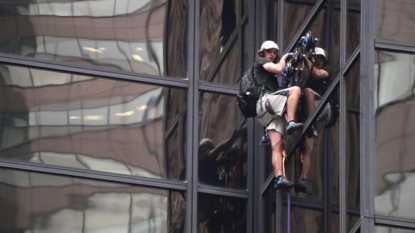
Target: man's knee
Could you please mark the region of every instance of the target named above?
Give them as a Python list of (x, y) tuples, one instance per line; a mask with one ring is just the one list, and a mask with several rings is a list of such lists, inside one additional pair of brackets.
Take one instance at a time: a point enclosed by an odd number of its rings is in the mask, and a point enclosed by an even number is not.
[(296, 86), (292, 87), (289, 89), (289, 93), (290, 97), (291, 95), (295, 96), (299, 96), (301, 95), (301, 91), (300, 87)]
[(303, 94), (306, 99), (310, 100), (314, 100), (315, 98), (315, 94), (313, 90), (309, 88), (305, 88), (303, 91)]

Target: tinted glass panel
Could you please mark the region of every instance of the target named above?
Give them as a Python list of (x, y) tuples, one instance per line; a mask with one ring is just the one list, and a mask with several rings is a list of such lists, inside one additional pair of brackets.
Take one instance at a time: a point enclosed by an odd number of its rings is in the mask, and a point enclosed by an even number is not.
[(338, 120), (334, 126), (330, 128), (329, 133), (329, 137), (328, 148), (329, 152), (328, 159), (328, 163), (330, 167), (329, 174), (329, 178), (328, 176), (330, 187), (329, 185), (329, 190), (331, 185), (332, 198), (332, 202), (334, 203), (338, 203), (339, 201), (339, 122)]
[[(312, 233), (323, 232), (323, 223), (322, 221), (323, 217), (322, 212), (310, 209), (298, 208), (291, 208), (290, 222), (291, 224), (290, 226), (291, 232), (303, 232)], [(283, 232), (290, 232), (287, 229), (287, 209), (284, 205), (283, 212), (283, 221), (282, 219), (283, 227)], [(271, 232), (277, 232), (275, 229)]]
[(216, 233), (220, 232), (233, 233), (242, 233), (247, 232), (246, 220), (246, 201), (242, 199), (218, 196), (206, 194), (199, 194), (198, 199), (198, 233)]
[(360, 129), (359, 114), (349, 113), (347, 114), (346, 133), (346, 186), (347, 204), (353, 206), (359, 206), (360, 202)]
[(74, 178), (49, 175), (38, 173), (18, 171), (6, 169), (0, 169), (0, 214), (2, 218), (0, 225), (0, 232), (38, 232), (42, 233), (63, 232), (97, 232), (105, 229), (112, 232), (184, 232), (185, 199), (182, 193), (159, 189), (125, 185)]
[[(350, 70), (346, 75), (346, 99), (348, 106), (350, 106), (358, 109), (360, 105), (360, 57), (358, 57), (353, 64)], [(338, 95), (337, 98), (338, 100)]]
[(93, 66), (103, 68), (162, 76), (186, 77), (187, 51), (187, 0), (146, 0), (140, 1), (120, 0), (48, 1), (35, 0), (25, 4), (14, 1), (7, 5), (11, 10), (6, 12), (0, 11), (0, 27), (4, 29), (0, 37), (0, 52), (38, 58), (39, 59), (86, 66)]
[(413, 1), (391, 1), (375, 0), (375, 34), (377, 38), (385, 39), (400, 42), (412, 44), (415, 43), (415, 22), (413, 16), (414, 16), (415, 2)]
[(236, 86), (241, 70), (243, 51), (249, 48), (249, 43), (244, 44), (242, 31), (240, 27), (247, 23), (248, 17), (237, 18), (241, 7), (239, 0), (221, 0), (217, 1), (201, 0), (200, 5), (200, 29), (199, 52), (200, 64), (199, 62), (200, 79), (209, 82), (231, 85)]
[[(286, 2), (284, 4), (284, 42), (284, 48), (286, 48), (291, 42), (293, 40), (297, 41), (300, 38), (294, 38), (294, 37), (298, 30), (304, 22), (305, 19), (307, 18), (313, 7), (313, 6), (296, 3)], [(278, 31), (277, 19), (274, 23), (274, 31)], [(278, 17), (277, 6), (274, 13), (276, 18)], [(277, 1), (275, 1), (274, 5), (278, 5)], [(317, 32), (312, 31), (314, 35)], [(284, 54), (282, 53), (279, 55), (281, 56)]]
[(185, 127), (186, 91), (181, 89), (106, 79), (11, 66), (0, 65), (1, 88), (0, 93), (0, 122), (0, 157), (48, 165), (55, 165), (153, 178), (184, 179), (185, 162), (184, 137)]
[(375, 107), (376, 111), (375, 120), (375, 159), (376, 163), (375, 188), (375, 210), (377, 214), (394, 216), (415, 219), (413, 212), (415, 205), (413, 198), (415, 195), (415, 139), (414, 135), (415, 131), (415, 123), (413, 116), (415, 113), (414, 89), (415, 85), (415, 58), (414, 54), (393, 53), (381, 51), (376, 51), (375, 76)]
[[(359, 220), (360, 216), (348, 214), (346, 218), (346, 223), (347, 225), (346, 232), (350, 232), (357, 222)], [(339, 214), (337, 213), (332, 213), (331, 218), (332, 216), (331, 227), (332, 228), (331, 231), (332, 233), (336, 233), (340, 232), (340, 227)]]
[(199, 182), (210, 185), (234, 188), (246, 189), (247, 169), (247, 143), (246, 139), (247, 133), (246, 124), (246, 120), (240, 116), (235, 100), (234, 96), (224, 95), (208, 92), (204, 92), (201, 96), (202, 104), (200, 107), (200, 139), (198, 152), (199, 154)]
[[(347, 37), (346, 44), (347, 42), (346, 55), (346, 61), (350, 56), (356, 49), (360, 43), (360, 20), (361, 14), (360, 16), (360, 11), (356, 10), (350, 10), (349, 8), (347, 15)], [(357, 0), (356, 2), (360, 1), (361, 0)]]

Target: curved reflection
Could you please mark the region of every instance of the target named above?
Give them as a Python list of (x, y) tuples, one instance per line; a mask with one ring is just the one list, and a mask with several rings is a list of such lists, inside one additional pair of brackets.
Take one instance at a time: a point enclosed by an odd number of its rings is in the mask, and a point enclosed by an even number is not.
[(0, 26), (7, 29), (0, 36), (0, 52), (33, 57), (45, 60), (88, 66), (95, 66), (117, 70), (161, 76), (186, 77), (187, 49), (187, 0), (170, 1), (146, 0), (141, 1), (125, 0), (96, 0), (74, 1), (57, 1), (47, 2), (38, 0), (25, 4), (14, 2), (0, 7), (10, 10), (0, 10)]
[(207, 92), (201, 93), (200, 120), (200, 140), (198, 150), (199, 181), (204, 184), (231, 188), (246, 189), (247, 177), (247, 132), (246, 119), (241, 118), (233, 96)]
[(0, 232), (13, 232), (17, 229), (21, 232), (39, 232), (44, 233), (67, 232), (165, 232), (174, 233), (184, 232), (184, 208), (185, 202), (184, 195), (180, 193), (166, 190), (131, 186), (66, 177), (62, 177), (29, 172), (16, 171), (7, 169), (0, 169), (0, 215), (4, 216), (0, 224)]
[(0, 104), (1, 121), (0, 134), (0, 157), (49, 165), (67, 166), (76, 168), (153, 178), (184, 179), (185, 162), (184, 139), (186, 92), (180, 89), (90, 77), (2, 65), (0, 69), (1, 90), (0, 95), (3, 100)]
[(376, 51), (375, 56), (375, 92), (374, 94), (376, 115), (375, 116), (376, 124), (375, 137), (376, 168), (375, 181), (376, 185), (375, 208), (376, 214), (414, 219), (413, 210), (415, 205), (412, 200), (415, 193), (415, 178), (414, 174), (415, 166), (415, 158), (413, 155), (415, 151), (414, 142), (415, 125), (413, 119), (415, 112), (415, 55), (403, 53), (395, 53), (384, 51)]

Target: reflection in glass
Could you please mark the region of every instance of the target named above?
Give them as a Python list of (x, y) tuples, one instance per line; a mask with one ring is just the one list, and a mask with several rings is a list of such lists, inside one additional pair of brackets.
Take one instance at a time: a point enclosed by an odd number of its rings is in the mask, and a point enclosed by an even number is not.
[(415, 31), (413, 30), (415, 25), (413, 14), (415, 6), (415, 1), (393, 1), (375, 0), (375, 34), (376, 38), (383, 39), (410, 44), (413, 44), (415, 41)]
[[(347, 37), (346, 44), (347, 42), (346, 49), (346, 60), (348, 59), (358, 46), (360, 43), (360, 27), (361, 23), (360, 22), (361, 16), (360, 11), (350, 10), (349, 8), (347, 15)], [(356, 0), (359, 4), (360, 6), (360, 0)]]
[(217, 1), (201, 0), (200, 7), (200, 40), (199, 51), (200, 65), (200, 79), (204, 81), (235, 86), (240, 75), (241, 71), (241, 60), (244, 52), (248, 47), (248, 41), (243, 41), (242, 27), (247, 26), (248, 17), (245, 16), (249, 13), (246, 9), (239, 19), (238, 14), (242, 7), (239, 0), (221, 0)]
[(360, 57), (358, 57), (353, 64), (351, 68), (345, 77), (346, 83), (346, 99), (348, 106), (359, 108), (360, 104)]
[[(351, 230), (359, 220), (360, 217), (361, 216), (348, 214), (346, 218), (346, 223), (347, 227), (346, 232), (350, 232)], [(332, 231), (330, 232), (335, 233), (340, 232), (340, 227), (339, 214), (337, 213), (332, 213), (331, 215), (332, 219), (331, 224)]]
[[(312, 5), (307, 5), (300, 3), (284, 2), (284, 21), (283, 19), (284, 25), (284, 45), (287, 46), (291, 43), (292, 39), (296, 41), (300, 38), (293, 38), (311, 11), (313, 7)], [(276, 19), (273, 23), (273, 31), (276, 32), (278, 31), (278, 22)], [(277, 7), (275, 7), (274, 12), (275, 18), (279, 17), (278, 16)], [(321, 40), (321, 36), (316, 34), (317, 32), (312, 31), (314, 36), (315, 36)], [(279, 5), (276, 1), (273, 5)], [(324, 25), (319, 24), (322, 29)], [(284, 54), (280, 54), (281, 57)]]
[(0, 28), (8, 28), (0, 36), (0, 52), (24, 56), (33, 57), (40, 59), (86, 66), (91, 66), (161, 76), (185, 77), (187, 54), (187, 0), (164, 1), (146, 0), (141, 1), (119, 0), (97, 0), (46, 2), (38, 0), (25, 4), (14, 2), (10, 3), (13, 14), (6, 14), (0, 13)]
[(212, 195), (208, 194), (199, 193), (198, 200), (198, 211), (197, 215), (198, 219), (198, 233), (217, 233), (221, 232), (232, 233), (242, 233), (247, 232), (247, 222), (246, 201), (242, 199)]
[(358, 114), (351, 113), (347, 113), (346, 138), (346, 186), (347, 204), (353, 206), (360, 206), (360, 123)]
[(0, 214), (2, 218), (0, 225), (0, 232), (40, 232), (45, 233), (68, 232), (96, 232), (104, 230), (114, 232), (184, 232), (185, 200), (183, 193), (159, 189), (125, 185), (74, 178), (49, 175), (39, 173), (27, 172), (5, 169), (0, 169)]
[(415, 140), (414, 135), (415, 129), (415, 125), (413, 116), (415, 113), (414, 89), (415, 85), (415, 56), (412, 54), (396, 53), (381, 51), (376, 51), (375, 56), (375, 108), (376, 112), (375, 119), (375, 159), (376, 163), (375, 184), (375, 210), (376, 214), (414, 219), (413, 210), (415, 206), (413, 199), (415, 195), (415, 155)]
[(179, 179), (185, 169), (185, 160), (184, 145), (186, 92), (180, 89), (90, 77), (11, 66), (1, 65), (0, 70), (0, 78), (2, 83), (0, 109), (1, 116), (0, 135), (0, 157), (28, 162), (71, 167), (90, 170), (153, 178)]
[[(290, 223), (290, 229), (294, 232), (303, 232), (312, 233), (323, 232), (323, 219), (322, 212), (320, 211), (310, 209), (298, 208), (291, 208)], [(282, 214), (283, 218), (282, 220), (283, 226), (283, 232), (287, 232), (287, 214)], [(287, 213), (287, 209), (284, 205), (282, 212)], [(277, 232), (274, 228), (271, 232)]]
[(246, 188), (247, 170), (247, 131), (246, 120), (241, 117), (233, 96), (227, 95), (223, 95), (204, 91), (201, 97), (200, 116), (200, 139), (198, 151), (199, 173), (199, 181), (204, 184), (233, 188)]
[(337, 121), (334, 126), (329, 129), (329, 136), (328, 149), (329, 151), (328, 162), (330, 166), (329, 173), (329, 185), (331, 185), (332, 186), (328, 188), (332, 190), (332, 203), (339, 203), (339, 125), (339, 121)]

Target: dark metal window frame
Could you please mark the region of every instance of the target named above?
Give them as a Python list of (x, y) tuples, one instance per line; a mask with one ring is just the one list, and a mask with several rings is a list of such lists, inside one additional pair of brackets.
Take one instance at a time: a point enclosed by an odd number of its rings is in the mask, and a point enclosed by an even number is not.
[[(191, 156), (197, 154), (198, 120), (198, 104), (200, 91), (209, 91), (225, 94), (237, 94), (237, 88), (199, 81), (199, 30), (200, 0), (188, 0), (188, 56), (187, 71), (188, 79), (172, 77), (162, 77), (143, 74), (135, 74), (121, 71), (101, 70), (95, 67), (84, 67), (5, 54), (0, 54), (0, 63), (5, 64), (35, 68), (46, 70), (99, 77), (103, 78), (139, 82), (156, 85), (162, 85), (188, 89), (187, 101), (188, 105), (186, 132), (186, 149), (188, 153), (186, 165), (186, 182), (179, 182), (90, 171), (80, 171), (79, 169), (38, 164), (31, 164), (1, 159), (0, 167), (21, 170), (128, 184), (135, 185), (140, 185), (186, 192), (186, 232), (197, 232), (197, 203), (198, 193), (204, 193), (245, 199), (247, 203), (247, 232), (264, 232), (265, 227), (263, 221), (264, 217), (265, 201), (264, 194), (271, 183), (272, 175), (265, 180), (261, 176), (264, 166), (264, 156), (255, 156), (264, 152), (258, 145), (261, 133), (260, 125), (253, 119), (248, 119), (248, 165), (248, 175), (247, 190), (233, 190), (198, 184), (197, 174), (197, 156)], [(415, 229), (415, 220), (405, 219), (375, 215), (374, 210), (374, 135), (375, 125), (373, 96), (374, 88), (374, 50), (376, 49), (415, 53), (415, 46), (413, 45), (379, 39), (375, 39), (374, 26), (374, 1), (361, 1), (361, 44), (346, 62), (345, 56), (347, 12), (359, 10), (355, 5), (348, 5), (348, 0), (341, 0), (333, 4), (336, 9), (340, 6), (340, 22), (341, 26), (340, 39), (340, 74), (336, 77), (335, 84), (328, 90), (330, 94), (334, 89), (334, 85), (339, 85), (341, 93), (340, 136), (340, 193), (345, 193), (345, 132), (346, 112), (360, 113), (360, 213), (361, 217), (350, 232), (374, 232), (375, 225), (395, 227), (403, 227)], [(253, 61), (256, 45), (260, 44), (266, 37), (265, 23), (266, 1), (249, 1), (248, 17), (243, 17), (243, 23), (239, 26), (237, 35), (233, 35), (231, 39), (241, 38), (241, 29), (243, 25), (248, 24), (249, 35), (248, 59)], [(340, 232), (346, 232), (346, 222), (347, 212), (356, 214), (356, 210), (348, 211), (345, 195), (341, 195), (339, 201), (339, 208), (332, 208), (328, 203), (314, 202), (305, 202), (292, 198), (301, 206), (313, 209), (326, 210), (323, 218), (325, 230), (329, 229), (332, 211), (339, 211), (340, 216)], [(350, 106), (346, 106), (345, 91), (346, 86), (345, 75), (359, 56), (362, 69), (360, 73), (360, 109)], [(293, 47), (293, 42), (286, 46), (282, 45), (283, 37), (283, 8), (284, 0), (280, 0), (275, 4), (279, 4), (278, 39), (282, 50), (287, 51)], [(324, 0), (314, 1), (304, 0), (299, 2), (315, 4), (306, 21), (300, 28), (295, 36), (299, 37), (320, 7), (325, 4)], [(322, 109), (321, 104), (312, 116), (314, 119)], [(219, 67), (225, 56), (221, 56), (216, 67)], [(328, 95), (324, 95), (322, 102), (326, 102)], [(311, 118), (304, 125), (310, 127)], [(323, 195), (327, 198), (332, 192), (328, 192)], [(330, 161), (324, 161), (325, 167)], [(281, 209), (281, 205), (277, 203), (277, 207)], [(324, 185), (331, 183), (326, 180)], [(291, 147), (290, 154), (294, 151)]]

